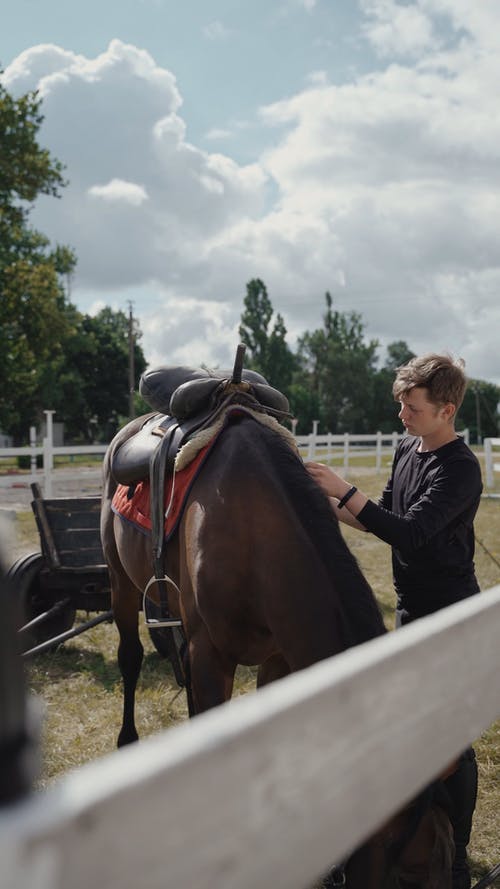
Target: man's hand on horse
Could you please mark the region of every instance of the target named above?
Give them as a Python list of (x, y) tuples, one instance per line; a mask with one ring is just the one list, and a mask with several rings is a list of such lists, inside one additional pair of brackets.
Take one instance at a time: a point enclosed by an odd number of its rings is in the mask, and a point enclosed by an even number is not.
[(329, 497), (333, 497), (340, 500), (345, 493), (349, 486), (345, 480), (325, 464), (314, 462), (307, 462), (304, 466), (311, 476)]

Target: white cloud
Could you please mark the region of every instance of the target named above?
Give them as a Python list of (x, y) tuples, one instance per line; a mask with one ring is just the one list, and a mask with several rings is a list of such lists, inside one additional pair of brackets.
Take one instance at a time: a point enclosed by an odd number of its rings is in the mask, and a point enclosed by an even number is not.
[(227, 129), (221, 128), (212, 128), (205, 133), (205, 138), (209, 140), (213, 140), (228, 139), (233, 135), (231, 131)]
[(168, 294), (161, 300), (161, 311), (146, 312), (141, 319), (141, 328), (149, 344), (149, 358), (152, 364), (188, 365), (227, 366), (234, 357), (235, 345), (237, 341), (237, 322), (229, 305), (213, 300), (186, 298), (181, 298), (176, 294)]
[(438, 43), (432, 19), (418, 4), (404, 5), (393, 0), (362, 0), (362, 6), (368, 17), (364, 30), (366, 35), (378, 53), (382, 56), (419, 56), (423, 51), (436, 48)]
[(68, 186), (61, 201), (42, 198), (33, 221), (54, 240), (74, 245), (79, 259), (73, 297), (93, 293), (92, 302), (122, 300), (132, 294), (144, 336), (143, 343), (149, 361), (226, 364), (232, 361), (247, 280), (258, 276), (266, 282), (274, 308), (284, 314), (291, 337), (319, 326), (327, 288), (341, 311), (360, 311), (368, 334), (384, 343), (405, 338), (413, 350), (445, 349), (465, 356), (470, 374), (500, 382), (498, 351), (500, 264), (497, 239), (500, 228), (500, 122), (497, 105), (500, 59), (491, 35), (498, 32), (498, 8), (489, 0), (474, 5), (464, 0), (421, 0), (413, 3), (365, 2), (367, 35), (390, 58), (378, 69), (336, 87), (316, 75), (304, 91), (260, 110), (262, 126), (269, 135), (269, 148), (254, 163), (242, 166), (226, 154), (204, 152), (187, 141), (181, 99), (173, 73), (158, 67), (148, 53), (116, 41), (94, 60), (49, 45), (23, 53), (3, 75), (7, 86), (17, 93), (39, 86), (44, 98), (43, 142), (67, 165)]
[(317, 70), (309, 73), (307, 79), (311, 84), (316, 85), (324, 85), (328, 83), (328, 75), (327, 71), (321, 70)]
[(89, 196), (111, 202), (114, 201), (127, 203), (136, 206), (140, 206), (144, 201), (148, 200), (148, 195), (145, 189), (136, 183), (128, 182), (115, 178), (105, 185), (93, 185), (88, 190)]
[(214, 20), (203, 27), (203, 34), (205, 38), (212, 41), (225, 40), (231, 35), (231, 30), (226, 27), (223, 23), (217, 20)]
[[(264, 206), (266, 177), (258, 164), (239, 166), (231, 158), (204, 152), (185, 141), (185, 123), (179, 115), (181, 100), (173, 74), (158, 67), (148, 53), (114, 39), (106, 51), (92, 60), (49, 46), (26, 51), (5, 71), (5, 85), (16, 94), (38, 87), (43, 95), (45, 120), (41, 134), (45, 143), (66, 165), (69, 184), (61, 201), (41, 197), (34, 217), (55, 241), (73, 244), (79, 260), (74, 288), (109, 290), (156, 280), (159, 290), (182, 278), (187, 291), (200, 285), (206, 240), (243, 217), (257, 218)], [(48, 73), (44, 74), (43, 58), (46, 53)]]

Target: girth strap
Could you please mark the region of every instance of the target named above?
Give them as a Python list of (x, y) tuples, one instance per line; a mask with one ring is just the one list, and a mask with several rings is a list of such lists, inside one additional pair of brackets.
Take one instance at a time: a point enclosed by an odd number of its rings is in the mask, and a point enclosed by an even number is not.
[[(165, 546), (164, 541), (165, 533), (164, 529), (165, 511), (164, 503), (166, 474), (167, 455), (173, 448), (177, 449), (174, 443), (177, 439), (179, 444), (182, 438), (182, 431), (177, 423), (167, 430), (158, 446), (151, 456), (150, 461), (150, 501), (152, 532), (153, 565), (156, 578), (164, 578), (164, 554)], [(167, 599), (165, 591), (165, 586), (160, 584), (160, 601), (163, 609), (167, 610)]]
[(167, 576), (165, 569), (165, 537), (164, 524), (165, 514), (164, 503), (167, 466), (167, 456), (169, 452), (176, 451), (184, 434), (177, 423), (168, 429), (150, 459), (150, 503), (152, 530), (152, 542), (154, 575), (159, 592), (160, 610), (160, 625), (164, 620), (165, 636), (165, 641), (178, 686), (184, 687), (186, 683), (183, 666), (172, 630), (177, 626), (183, 637), (181, 622), (172, 620), (168, 607), (167, 587), (170, 580)]

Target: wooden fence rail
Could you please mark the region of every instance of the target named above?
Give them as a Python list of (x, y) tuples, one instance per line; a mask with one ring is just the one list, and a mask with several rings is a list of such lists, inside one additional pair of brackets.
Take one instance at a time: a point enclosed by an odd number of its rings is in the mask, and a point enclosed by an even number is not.
[(95, 886), (105, 889), (305, 889), (333, 862), (344, 856), (431, 779), (500, 715), (498, 680), (499, 655), (500, 591), (497, 587), (285, 679), (71, 773), (50, 789), (0, 811), (1, 889), (85, 889)]
[[(326, 460), (340, 458), (344, 474), (348, 474), (353, 458), (361, 453), (375, 455), (375, 470), (380, 473), (384, 454), (389, 464), (398, 441), (402, 438), (402, 434), (396, 432), (390, 433), (357, 434), (347, 433), (338, 435), (329, 433), (318, 433), (318, 422), (314, 421), (312, 432), (308, 435), (295, 436), (301, 455), (308, 460)], [(96, 455), (104, 455), (108, 444), (71, 446), (54, 446), (53, 435), (52, 411), (45, 411), (46, 417), (47, 433), (40, 448), (33, 442), (28, 446), (17, 448), (0, 448), (0, 459), (21, 456), (31, 456), (31, 474), (22, 477), (26, 484), (36, 481), (42, 484), (45, 498), (53, 497), (54, 460), (55, 456)], [(43, 454), (43, 470), (36, 471), (36, 457)], [(467, 443), (470, 437), (467, 429), (462, 433)], [(63, 473), (59, 470), (58, 477), (62, 478)], [(0, 478), (0, 486), (5, 482)]]
[[(485, 475), (486, 487), (491, 488), (495, 487), (494, 472), (500, 472), (500, 454), (497, 450), (496, 452), (492, 449), (500, 447), (500, 438), (484, 438), (485, 469), (486, 469)], [(499, 458), (497, 463), (494, 458)]]
[(301, 454), (305, 459), (312, 460), (316, 459), (327, 460), (334, 458), (341, 458), (344, 474), (348, 473), (353, 457), (360, 454), (369, 454), (375, 456), (375, 467), (377, 472), (381, 472), (383, 455), (387, 455), (389, 462), (398, 442), (403, 436), (396, 432), (385, 434), (379, 432), (372, 434), (353, 434), (349, 433), (337, 434), (326, 433), (320, 434), (313, 430), (310, 434), (302, 436), (295, 436)]

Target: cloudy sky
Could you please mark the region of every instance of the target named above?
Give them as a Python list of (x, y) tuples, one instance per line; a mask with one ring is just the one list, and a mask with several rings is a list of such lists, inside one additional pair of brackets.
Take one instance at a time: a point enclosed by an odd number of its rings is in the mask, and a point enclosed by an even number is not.
[(265, 280), (274, 309), (283, 314), (292, 348), (299, 334), (320, 327), (326, 290), (331, 291), (336, 309), (361, 313), (367, 335), (382, 344), (404, 338), (414, 351), (447, 350), (466, 358), (469, 375), (500, 383), (500, 3), (496, 0), (227, 0), (86, 0), (85, 4), (62, 0), (15, 0), (0, 38), (0, 57), (4, 84), (15, 96), (37, 87), (44, 101), (41, 140), (65, 165), (68, 184), (60, 200), (40, 198), (32, 221), (53, 240), (73, 246), (79, 259), (71, 297), (82, 311), (94, 312), (106, 304), (127, 310), (131, 300), (143, 334), (143, 347), (149, 363), (228, 364), (234, 356), (246, 282), (255, 276)]

